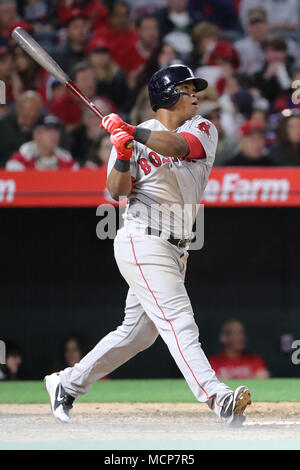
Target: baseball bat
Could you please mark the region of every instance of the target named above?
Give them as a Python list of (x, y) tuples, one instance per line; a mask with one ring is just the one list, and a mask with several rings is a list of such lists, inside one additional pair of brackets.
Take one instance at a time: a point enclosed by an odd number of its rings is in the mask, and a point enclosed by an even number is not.
[[(70, 78), (55, 61), (22, 27), (17, 27), (12, 31), (12, 36), (19, 45), (25, 51), (40, 65), (45, 69), (61, 83), (74, 93), (78, 97), (102, 120), (104, 116), (103, 114), (89, 98), (72, 82)], [(130, 141), (126, 144), (127, 148), (131, 148), (134, 142)]]

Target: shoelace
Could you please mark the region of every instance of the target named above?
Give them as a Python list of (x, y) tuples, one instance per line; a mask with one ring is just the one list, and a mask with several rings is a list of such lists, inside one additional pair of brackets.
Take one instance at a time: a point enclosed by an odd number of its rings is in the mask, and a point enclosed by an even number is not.
[(71, 409), (73, 407), (73, 403), (75, 399), (75, 398), (67, 394), (66, 394), (63, 400), (63, 404), (67, 409)]

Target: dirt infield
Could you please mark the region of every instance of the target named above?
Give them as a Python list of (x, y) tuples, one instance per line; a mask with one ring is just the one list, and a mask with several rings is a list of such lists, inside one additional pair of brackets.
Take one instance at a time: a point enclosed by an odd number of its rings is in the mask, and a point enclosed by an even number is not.
[(255, 403), (248, 408), (246, 424), (242, 428), (234, 429), (225, 427), (205, 404), (197, 404), (179, 403), (175, 404), (113, 403), (77, 403), (71, 413), (72, 418), (69, 424), (63, 425), (56, 422), (51, 414), (49, 405), (42, 404), (30, 405), (0, 405), (0, 449), (24, 448), (121, 449), (189, 449), (246, 448), (300, 448), (300, 402), (296, 403)]

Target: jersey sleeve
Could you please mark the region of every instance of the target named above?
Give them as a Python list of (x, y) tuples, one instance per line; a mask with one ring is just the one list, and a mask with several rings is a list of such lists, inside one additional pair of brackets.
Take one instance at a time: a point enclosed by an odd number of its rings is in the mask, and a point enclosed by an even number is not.
[[(109, 175), (117, 159), (117, 151), (115, 147), (113, 145), (107, 167), (107, 176)], [(134, 145), (133, 154), (130, 160), (130, 169), (131, 177), (136, 180), (137, 171), (136, 160), (135, 156), (136, 152), (135, 146)]]
[(195, 117), (183, 125), (177, 132), (184, 137), (187, 141), (189, 145), (190, 152), (187, 158), (194, 159), (202, 158), (205, 159), (212, 164), (214, 160), (218, 141), (218, 135), (217, 130), (213, 123), (205, 119), (200, 116)]

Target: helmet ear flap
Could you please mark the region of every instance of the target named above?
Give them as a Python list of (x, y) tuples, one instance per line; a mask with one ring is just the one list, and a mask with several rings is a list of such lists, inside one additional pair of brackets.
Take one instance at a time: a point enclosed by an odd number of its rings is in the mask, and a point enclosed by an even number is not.
[(168, 90), (163, 90), (161, 93), (161, 95), (162, 99), (167, 100), (170, 98), (171, 94), (171, 93), (170, 89), (166, 89)]
[(167, 108), (172, 106), (177, 102), (180, 97), (180, 94), (176, 87), (173, 85), (170, 86), (170, 87), (166, 89), (161, 91), (161, 98), (162, 102), (164, 105), (164, 107), (168, 107)]

